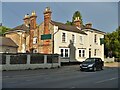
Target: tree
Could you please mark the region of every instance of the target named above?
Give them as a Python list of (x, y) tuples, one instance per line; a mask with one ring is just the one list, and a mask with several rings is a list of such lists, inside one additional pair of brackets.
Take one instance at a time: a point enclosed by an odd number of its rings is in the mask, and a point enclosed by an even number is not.
[(72, 22), (68, 21), (65, 23), (68, 25), (72, 25)]
[(79, 11), (77, 11), (73, 14), (72, 21), (67, 21), (66, 24), (69, 25), (74, 25), (74, 21), (76, 17), (80, 17), (79, 18), (81, 21), (82, 27), (83, 25), (82, 16)]
[(10, 30), (10, 28), (4, 26), (0, 26), (0, 34), (4, 34), (6, 32)]
[(72, 23), (73, 23), (76, 17), (79, 17), (80, 21), (81, 19), (81, 23), (83, 26), (82, 16), (79, 11), (76, 11), (73, 15), (72, 19)]
[(112, 33), (107, 33), (105, 36), (105, 55), (108, 56), (110, 56), (108, 54), (112, 52), (112, 56), (117, 57), (119, 57), (120, 59), (120, 27), (118, 27), (115, 32), (114, 30)]

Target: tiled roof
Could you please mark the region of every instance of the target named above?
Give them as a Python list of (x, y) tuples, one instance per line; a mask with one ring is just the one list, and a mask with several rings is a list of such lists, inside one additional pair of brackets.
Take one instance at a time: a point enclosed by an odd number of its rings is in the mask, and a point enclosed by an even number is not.
[(0, 39), (2, 42), (1, 41), (0, 46), (7, 46), (14, 47), (18, 47), (18, 46), (14, 41), (9, 38), (1, 36), (0, 35)]
[(82, 30), (87, 29), (93, 30), (93, 31), (105, 34), (105, 32), (99, 30), (94, 28), (89, 28), (83, 27)]
[(51, 21), (51, 23), (57, 26), (58, 26), (58, 28), (63, 30), (68, 31), (79, 33), (87, 35), (84, 31), (82, 31), (77, 28), (75, 27), (77, 26), (66, 25), (66, 24), (54, 21)]
[(29, 30), (29, 26), (28, 28), (25, 24), (21, 24), (23, 25), (20, 25), (10, 30), (10, 31), (21, 30), (25, 30), (23, 31)]

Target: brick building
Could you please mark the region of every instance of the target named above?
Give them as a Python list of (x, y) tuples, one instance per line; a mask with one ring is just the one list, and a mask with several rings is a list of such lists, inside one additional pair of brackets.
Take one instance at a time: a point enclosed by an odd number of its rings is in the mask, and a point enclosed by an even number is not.
[(36, 20), (37, 16), (35, 12), (31, 12), (33, 13), (30, 15), (25, 15), (24, 19), (24, 24), (21, 25), (14, 28), (10, 31), (6, 33), (6, 37), (10, 37), (13, 41), (17, 43), (19, 47), (18, 50), (18, 52), (22, 52), (23, 53), (27, 51), (30, 52), (39, 53), (43, 53), (47, 54), (56, 53), (61, 55), (61, 58), (62, 62), (67, 62), (82, 61), (86, 58), (91, 57), (102, 57), (100, 58), (104, 59), (104, 44), (101, 43), (101, 41), (104, 37), (105, 33), (97, 29), (92, 28), (92, 24), (90, 23), (86, 24), (85, 27), (81, 27), (81, 22), (78, 16), (74, 21), (74, 25), (67, 25), (63, 23), (54, 21), (52, 19), (52, 12), (50, 8), (48, 6), (44, 11), (43, 13), (44, 17), (44, 21), (39, 25), (36, 24)]

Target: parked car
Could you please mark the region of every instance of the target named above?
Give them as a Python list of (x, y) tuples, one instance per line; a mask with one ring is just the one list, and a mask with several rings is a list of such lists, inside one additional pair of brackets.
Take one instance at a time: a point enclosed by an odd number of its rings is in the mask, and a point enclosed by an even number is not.
[(88, 58), (80, 64), (80, 70), (82, 71), (87, 70), (88, 71), (92, 71), (103, 70), (104, 63), (101, 58)]

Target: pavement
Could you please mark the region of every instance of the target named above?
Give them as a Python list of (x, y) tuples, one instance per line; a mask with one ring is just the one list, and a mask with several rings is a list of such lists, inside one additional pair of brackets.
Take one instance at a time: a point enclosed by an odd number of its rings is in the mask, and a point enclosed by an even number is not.
[(3, 71), (2, 74), (2, 84), (3, 88), (64, 88), (68, 89), (79, 88), (118, 88), (118, 79), (119, 79), (117, 63), (115, 63), (111, 65), (111, 63), (106, 63), (105, 66), (104, 70), (100, 71), (92, 72), (81, 72), (79, 69), (79, 65), (62, 66), (61, 68), (49, 69), (44, 69), (32, 70), (14, 71)]
[(104, 63), (104, 66), (107, 67), (120, 67), (120, 63), (116, 62), (111, 62), (109, 63)]

